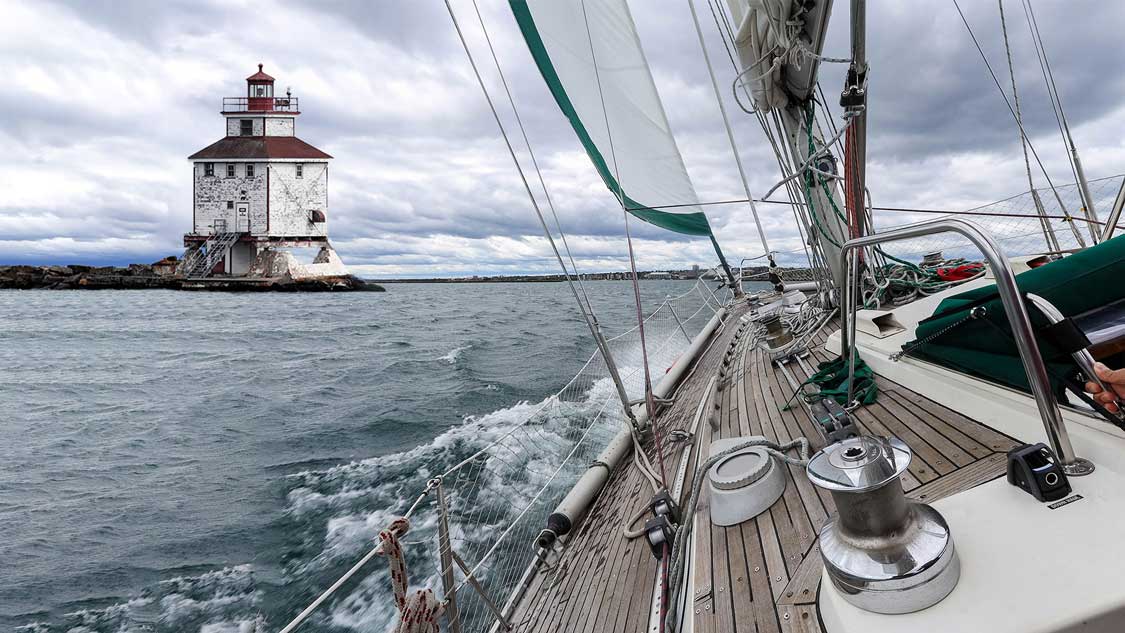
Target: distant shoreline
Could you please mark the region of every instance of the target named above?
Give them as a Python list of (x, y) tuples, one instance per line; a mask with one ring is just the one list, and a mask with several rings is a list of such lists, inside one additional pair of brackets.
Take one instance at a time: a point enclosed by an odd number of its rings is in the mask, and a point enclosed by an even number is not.
[[(365, 281), (382, 284), (419, 283), (554, 283), (566, 281), (566, 277), (561, 274), (549, 274), (547, 275), (498, 275), (459, 277), (397, 278), (386, 278), (364, 277)], [(673, 270), (669, 271), (638, 271), (638, 276), (641, 281), (656, 281), (709, 279), (703, 278), (699, 270)], [(579, 275), (583, 281), (626, 281), (632, 279), (632, 274), (628, 272), (603, 272)], [(769, 269), (763, 266), (745, 268), (743, 273), (752, 277), (760, 276), (764, 283)], [(796, 268), (784, 268), (785, 271), (808, 270)], [(712, 281), (723, 282), (723, 278), (711, 278)]]
[[(487, 275), (464, 277), (394, 278), (386, 278), (364, 277), (366, 282), (391, 284), (402, 283), (554, 283), (566, 281), (566, 277), (561, 274), (533, 275), (517, 275)], [(696, 280), (701, 278), (704, 271), (692, 269), (682, 270), (638, 271), (638, 276), (641, 281)], [(632, 272), (600, 272), (579, 275), (583, 281), (626, 281), (632, 279)], [(765, 276), (768, 271), (767, 267), (747, 267), (743, 273), (753, 276), (762, 275), (762, 281), (766, 281)], [(712, 278), (713, 281), (722, 282), (722, 278)]]

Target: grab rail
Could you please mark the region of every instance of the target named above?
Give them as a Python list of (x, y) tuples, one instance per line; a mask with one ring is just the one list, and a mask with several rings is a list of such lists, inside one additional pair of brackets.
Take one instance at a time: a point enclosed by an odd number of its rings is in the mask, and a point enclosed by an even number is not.
[[(998, 243), (974, 223), (959, 219), (944, 218), (855, 238), (846, 242), (841, 249), (840, 258), (841, 270), (853, 270), (849, 267), (853, 250), (880, 244), (946, 232), (958, 233), (970, 240), (982, 253), (993, 272), (998, 290), (1049, 441), (1064, 470), (1069, 475), (1078, 476), (1092, 473), (1095, 467), (1090, 461), (1075, 456), (1063, 418), (1051, 390), (1047, 370), (1033, 332), (1027, 309), (1021, 298), (1012, 268)], [(855, 359), (852, 348), (855, 338), (855, 307), (851, 305), (854, 284), (858, 284), (858, 273), (850, 274), (841, 290), (841, 313), (843, 321), (841, 332), (841, 352), (849, 357), (849, 400)]]

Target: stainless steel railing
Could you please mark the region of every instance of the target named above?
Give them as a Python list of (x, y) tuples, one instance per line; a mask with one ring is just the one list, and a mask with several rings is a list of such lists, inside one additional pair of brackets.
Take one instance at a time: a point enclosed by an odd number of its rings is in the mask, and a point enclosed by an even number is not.
[(898, 241), (937, 233), (954, 232), (967, 238), (980, 250), (993, 272), (998, 290), (1050, 444), (1067, 475), (1080, 476), (1093, 472), (1094, 466), (1090, 461), (1076, 456), (1057, 402), (1052, 392), (1046, 367), (1033, 332), (1027, 309), (1021, 298), (1013, 270), (998, 243), (974, 223), (961, 219), (943, 218), (851, 239), (843, 245), (840, 255), (841, 270), (852, 271), (841, 290), (841, 299), (843, 326), (841, 330), (841, 351), (849, 360), (849, 377), (854, 375), (855, 355), (852, 350), (855, 338), (854, 298), (860, 276), (850, 265), (855, 250), (889, 242)]

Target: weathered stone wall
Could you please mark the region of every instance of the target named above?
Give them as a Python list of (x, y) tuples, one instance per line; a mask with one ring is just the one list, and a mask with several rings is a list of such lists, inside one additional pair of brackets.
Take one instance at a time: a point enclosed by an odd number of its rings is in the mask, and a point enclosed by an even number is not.
[(240, 116), (235, 116), (231, 117), (227, 117), (227, 125), (226, 136), (241, 136), (241, 120), (246, 119), (251, 119), (253, 123), (252, 126), (253, 131), (252, 136), (262, 136), (265, 128), (262, 117)]
[(267, 184), (266, 163), (253, 163), (255, 174), (252, 178), (245, 177), (247, 163), (235, 163), (235, 178), (226, 178), (226, 163), (214, 162), (214, 176), (204, 176), (204, 163), (194, 163), (195, 179), (195, 217), (194, 232), (198, 234), (209, 234), (214, 232), (214, 220), (226, 219), (228, 231), (237, 230), (237, 202), (248, 202), (251, 233), (264, 235), (267, 227), (266, 212), (266, 196)]
[(253, 136), (295, 136), (295, 117), (287, 117), (235, 116), (231, 116), (226, 118), (226, 136), (241, 136), (241, 119), (252, 119)]
[[(327, 235), (328, 223), (314, 223), (310, 221), (309, 210), (319, 210), (328, 215), (327, 185), (327, 161), (298, 163), (294, 162), (270, 162), (270, 178), (269, 197), (270, 217), (269, 236), (302, 236)], [(296, 178), (297, 164), (303, 165), (303, 178)]]
[(265, 136), (294, 136), (295, 132), (295, 118), (280, 118), (270, 117), (265, 120)]

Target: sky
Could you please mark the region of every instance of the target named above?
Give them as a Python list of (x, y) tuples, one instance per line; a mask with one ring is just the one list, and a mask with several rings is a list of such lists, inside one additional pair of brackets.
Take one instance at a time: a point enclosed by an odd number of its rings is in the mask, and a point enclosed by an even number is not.
[[(186, 157), (223, 136), (222, 97), (241, 96), (258, 63), (301, 100), (296, 135), (330, 154), (329, 238), (354, 273), (373, 278), (558, 272), (550, 249), (440, 0), (335, 0), (330, 2), (86, 0), (76, 2), (0, 0), (0, 250), (0, 264), (128, 264), (179, 254), (192, 217), (191, 167)], [(877, 206), (964, 210), (1028, 190), (1017, 129), (951, 1), (869, 0), (868, 53), (871, 67), (867, 182)], [(581, 272), (624, 270), (628, 264), (622, 212), (594, 170), (538, 74), (504, 0), (477, 0)], [(1125, 173), (1125, 75), (1117, 70), (1125, 54), (1125, 4), (1078, 0), (1063, 2), (1032, 1), (1078, 150), (1090, 179)], [(745, 197), (685, 0), (631, 0), (632, 13), (690, 175), (704, 202)], [(1054, 182), (1072, 180), (1020, 0), (1006, 0), (1005, 7), (1026, 129)], [(676, 235), (632, 222), (638, 266), (644, 270), (715, 265), (708, 240)], [(780, 179), (779, 168), (755, 120), (728, 100), (727, 107), (754, 194), (761, 195)], [(746, 204), (707, 207), (715, 234), (732, 261), (762, 253)], [(997, 5), (986, 0), (961, 0), (967, 16), (1005, 87), (1008, 79)], [(451, 0), (507, 126), (514, 123), (470, 0)], [(789, 252), (801, 248), (791, 210), (784, 205), (760, 205), (771, 248)], [(696, 0), (721, 86), (730, 86), (734, 74), (705, 1)], [(848, 2), (837, 1), (824, 55), (848, 56)], [(844, 65), (824, 64), (820, 80), (832, 103), (843, 85)], [(880, 226), (904, 222), (915, 216), (885, 212), (875, 218)]]

